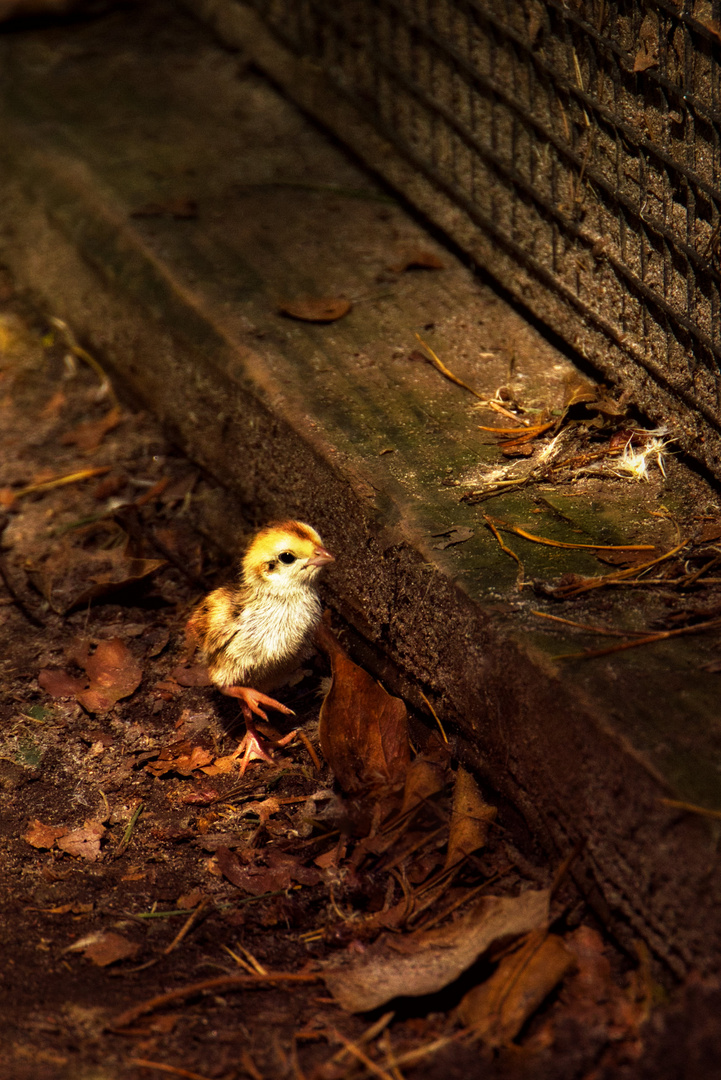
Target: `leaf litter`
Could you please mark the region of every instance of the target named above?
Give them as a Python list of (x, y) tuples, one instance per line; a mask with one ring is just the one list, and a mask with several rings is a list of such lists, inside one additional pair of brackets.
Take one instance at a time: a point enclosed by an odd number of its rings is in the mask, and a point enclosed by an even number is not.
[[(182, 1061), (196, 1075), (231, 1076), (242, 1056), (251, 1075), (279, 1075), (279, 1060), (298, 1062), (296, 1074), (315, 1080), (352, 1075), (420, 1076), (437, 1054), (448, 1078), (468, 1075), (463, 1053), (476, 1042), (529, 1054), (530, 1076), (569, 1018), (578, 1015), (595, 1034), (586, 1059), (589, 1070), (612, 1043), (638, 1049), (652, 998), (643, 958), (630, 965), (593, 928), (569, 885), (550, 895), (554, 867), (537, 860), (532, 879), (522, 872), (515, 827), (453, 756), (453, 741), (423, 726), (406, 705), (350, 659), (326, 625), (312, 675), (287, 692), (305, 736), (278, 751), (275, 765), (253, 763), (241, 784), (236, 777), (237, 715), (183, 655), (182, 626), (199, 588), (181, 567), (213, 580), (224, 561), (199, 534), (193, 511), (210, 489), (188, 462), (172, 453), (147, 417), (107, 409), (112, 390), (100, 365), (76, 343), (69, 326), (56, 322), (42, 341), (18, 298), (18, 312), (1, 324), (6, 394), (2, 403), (8, 487), (4, 564), (17, 596), (8, 593), (3, 645), (10, 662), (0, 775), (7, 801), (1, 893), (5, 909), (4, 950), (27, 976), (4, 1009), (15, 1044), (68, 1061), (66, 1036), (74, 1039), (73, 1066), (121, 1068), (133, 1040), (138, 1061)], [(319, 710), (315, 686), (330, 665), (332, 683)], [(379, 1027), (358, 1015), (390, 1004)], [(157, 558), (159, 536), (177, 561)], [(99, 488), (83, 482), (95, 475), (114, 478)], [(83, 1009), (95, 1018), (88, 1030), (77, 1019)], [(46, 1008), (35, 986), (52, 987)], [(68, 374), (67, 351), (83, 362)], [(172, 1011), (182, 1002), (184, 1023), (176, 1025)], [(506, 397), (497, 406), (513, 415)]]

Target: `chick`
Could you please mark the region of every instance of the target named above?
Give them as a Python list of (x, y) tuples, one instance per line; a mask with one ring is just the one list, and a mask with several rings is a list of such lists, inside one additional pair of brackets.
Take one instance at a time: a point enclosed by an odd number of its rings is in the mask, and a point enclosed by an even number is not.
[(311, 651), (314, 636), (321, 618), (321, 607), (316, 585), (321, 568), (336, 560), (324, 547), (318, 533), (306, 523), (289, 520), (265, 527), (254, 537), (243, 558), (240, 578), (237, 583), (219, 588), (208, 595), (193, 612), (187, 624), (187, 639), (200, 647), (212, 681), (223, 693), (239, 699), (246, 724), (247, 733), (238, 750), (245, 750), (240, 771), (241, 777), (252, 757), (273, 761), (263, 746), (253, 722), (253, 715), (268, 719), (261, 705), (293, 716), (291, 710), (265, 693), (281, 685)]

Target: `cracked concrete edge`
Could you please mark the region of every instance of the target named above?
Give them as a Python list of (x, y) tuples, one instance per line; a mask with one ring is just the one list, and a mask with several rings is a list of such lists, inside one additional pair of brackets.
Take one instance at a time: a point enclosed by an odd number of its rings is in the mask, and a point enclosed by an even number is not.
[[(713, 967), (721, 951), (721, 925), (711, 885), (709, 822), (668, 813), (657, 801), (668, 789), (605, 724), (601, 703), (588, 700), (547, 661), (508, 639), (490, 617), (423, 556), (413, 526), (390, 498), (382, 507), (367, 497), (354, 464), (325, 447), (323, 437), (285, 415), (262, 376), (262, 363), (215, 326), (200, 304), (147, 249), (132, 224), (82, 164), (17, 143), (6, 128), (0, 158), (4, 196), (0, 217), (0, 258), (113, 369), (117, 379), (157, 414), (173, 438), (228, 491), (206, 523), (217, 541), (232, 551), (244, 522), (291, 514), (311, 520), (341, 558), (328, 582), (327, 601), (357, 633), (362, 656), (389, 685), (422, 711), (420, 688), (457, 730), (457, 752), (476, 767), (508, 805), (516, 808), (553, 859), (564, 857), (579, 838), (588, 841), (573, 873), (581, 890), (627, 948), (639, 935), (675, 974)], [(280, 483), (276, 462), (287, 462)]]
[(632, 391), (634, 402), (650, 419), (667, 429), (677, 444), (721, 480), (721, 434), (718, 429), (718, 418), (687, 386), (670, 387), (659, 364), (626, 340), (620, 341), (610, 325), (592, 324), (573, 308), (573, 296), (561, 301), (551, 284), (543, 283), (478, 227), (461, 207), (402, 155), (311, 60), (298, 57), (279, 42), (257, 14), (238, 0), (180, 0), (181, 4), (212, 28), (223, 43), (240, 50), (299, 106), (327, 128), (455, 242), (479, 266), (487, 270), (529, 313), (560, 336), (573, 350), (612, 383)]

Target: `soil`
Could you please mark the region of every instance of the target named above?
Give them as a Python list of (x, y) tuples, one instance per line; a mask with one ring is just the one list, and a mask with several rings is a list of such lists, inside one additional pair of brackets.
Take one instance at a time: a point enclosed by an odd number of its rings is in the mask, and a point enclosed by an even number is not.
[[(457, 767), (438, 735), (412, 720), (412, 745), (445, 769), (446, 787), (414, 820), (415, 851), (400, 826), (395, 867), (362, 846), (386, 819), (382, 798), (346, 800), (319, 750), (318, 716), (329, 665), (317, 656), (297, 684), (283, 692), (303, 736), (276, 752), (276, 765), (253, 761), (242, 779), (234, 755), (242, 729), (235, 704), (215, 691), (189, 656), (182, 629), (193, 603), (229, 572), (195, 517), (211, 480), (167, 442), (153, 419), (116, 395), (96, 361), (77, 345), (69, 328), (52, 324), (4, 275), (0, 279), (3, 489), (0, 640), (5, 681), (0, 777), (5, 811), (0, 824), (4, 1033), (1, 1078), (147, 1078), (163, 1075), (212, 1080), (270, 1076), (328, 1080), (338, 1077), (528, 1077), (680, 1076), (670, 1049), (692, 1044), (699, 1075), (713, 1075), (714, 988), (692, 985), (697, 1023), (689, 1036), (681, 1002), (667, 1014), (656, 1007), (665, 994), (643, 949), (629, 958), (606, 943), (560, 867), (545, 865), (500, 811), (484, 846), (466, 857), (418, 925), (453, 925), (473, 892), (492, 882), (492, 894), (511, 898), (557, 881), (551, 908), (552, 928), (573, 956), (570, 972), (528, 1007), (520, 1031), (494, 1050), (464, 1027), (455, 1009), (467, 990), (502, 968), (503, 957), (485, 955), (464, 976), (432, 995), (398, 999), (365, 1015), (345, 1011), (322, 983), (323, 964), (363, 957), (381, 931), (412, 949), (408, 912), (443, 861)], [(272, 716), (276, 736), (292, 729)], [(409, 904), (399, 921), (390, 915)]]

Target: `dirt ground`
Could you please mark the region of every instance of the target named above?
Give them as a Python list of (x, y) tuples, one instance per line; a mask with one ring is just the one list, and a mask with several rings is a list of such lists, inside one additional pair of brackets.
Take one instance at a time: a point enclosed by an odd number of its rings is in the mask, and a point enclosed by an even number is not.
[[(642, 945), (635, 956), (622, 955), (602, 936), (559, 866), (548, 866), (458, 766), (441, 734), (411, 718), (411, 761), (404, 726), (392, 761), (382, 740), (386, 713), (405, 725), (405, 710), (349, 661), (334, 661), (334, 688), (324, 708), (336, 726), (320, 750), (319, 713), (330, 664), (320, 655), (284, 694), (302, 734), (276, 754), (277, 765), (253, 762), (241, 780), (234, 752), (242, 729), (235, 704), (214, 691), (187, 651), (182, 628), (193, 603), (228, 571), (196, 519), (208, 478), (166, 441), (151, 417), (118, 400), (98, 363), (77, 344), (70, 329), (37, 312), (4, 272), (0, 280), (1, 511), (2, 789), (0, 892), (3, 901), (1, 1078), (250, 1078), (433, 1077), (575, 1077), (716, 1075), (713, 1045), (717, 990), (692, 983), (698, 1031), (689, 1050), (682, 1006), (661, 1007), (672, 988), (661, 984)], [(383, 776), (355, 780), (348, 757), (354, 708), (370, 734), (360, 756), (381, 755)], [(449, 958), (486, 930), (490, 911), (502, 912), (500, 928), (454, 967)]]

